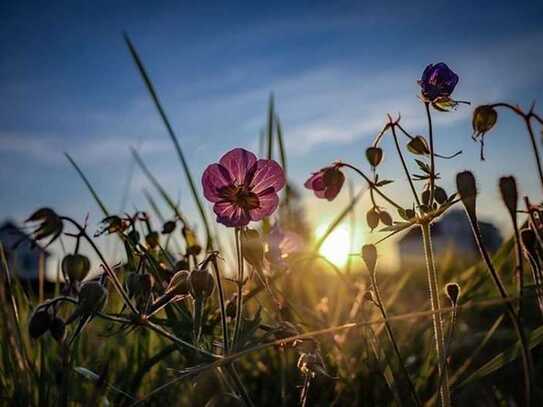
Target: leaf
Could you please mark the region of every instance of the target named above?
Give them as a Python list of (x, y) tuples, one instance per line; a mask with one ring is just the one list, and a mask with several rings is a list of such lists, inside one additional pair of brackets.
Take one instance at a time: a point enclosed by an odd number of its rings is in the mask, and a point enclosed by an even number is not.
[[(506, 351), (500, 353), (486, 363), (458, 385), (459, 388), (475, 381), (481, 379), (498, 370), (504, 366), (518, 358), (521, 353), (522, 347), (520, 342), (516, 342), (515, 345)], [(531, 350), (543, 342), (543, 326), (541, 326), (528, 335), (528, 348)]]
[(378, 182), (375, 185), (375, 186), (380, 187), (382, 187), (386, 185), (390, 184), (394, 182), (393, 180), (382, 180)]

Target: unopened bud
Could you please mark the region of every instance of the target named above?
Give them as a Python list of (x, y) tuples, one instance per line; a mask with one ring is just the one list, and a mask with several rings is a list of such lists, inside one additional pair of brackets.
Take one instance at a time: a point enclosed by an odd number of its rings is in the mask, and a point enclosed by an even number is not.
[(108, 290), (98, 282), (94, 281), (89, 281), (82, 285), (79, 294), (78, 302), (78, 306), (80, 314), (93, 314), (102, 310), (105, 306), (108, 296)]
[(485, 136), (483, 135), (493, 128), (497, 121), (497, 114), (496, 110), (492, 107), (487, 105), (483, 105), (477, 107), (474, 111), (472, 121), (472, 125), (474, 133), (474, 137)]
[(505, 204), (508, 209), (510, 214), (513, 219), (516, 219), (516, 215), (518, 202), (518, 195), (516, 183), (514, 176), (508, 176), (506, 177), (501, 177), (499, 181), (499, 186), (502, 198)]
[(461, 289), (458, 283), (453, 282), (451, 283), (447, 283), (445, 287), (445, 292), (450, 301), (453, 306), (456, 306), (461, 293)]
[(52, 320), (49, 328), (50, 332), (54, 339), (58, 342), (62, 342), (65, 336), (66, 330), (64, 320), (58, 317), (56, 317), (52, 319)]
[(209, 297), (212, 293), (214, 288), (215, 282), (210, 272), (206, 269), (198, 269), (191, 272), (189, 278), (190, 287), (191, 295), (196, 299)]
[(162, 233), (163, 234), (169, 234), (173, 232), (175, 230), (176, 226), (176, 222), (174, 221), (168, 221), (163, 224)]
[(428, 144), (425, 138), (419, 135), (418, 135), (411, 139), (407, 145), (407, 149), (412, 153), (418, 155), (426, 155), (430, 154), (430, 152)]
[(43, 335), (49, 329), (51, 322), (51, 317), (49, 313), (45, 308), (41, 308), (34, 311), (30, 317), (28, 326), (29, 334), (31, 338), (36, 339)]
[(435, 186), (434, 191), (434, 198), (437, 203), (442, 204), (446, 202), (448, 198), (446, 191), (442, 188), (438, 186)]
[(181, 270), (174, 274), (171, 279), (167, 288), (166, 291), (174, 295), (179, 295), (181, 296), (188, 295), (190, 291), (189, 276), (189, 272), (185, 270)]
[(380, 222), (384, 224), (384, 225), (391, 226), (393, 222), (391, 215), (388, 212), (384, 211), (380, 211), (379, 214), (379, 218)]
[(154, 249), (158, 247), (159, 245), (159, 236), (158, 232), (154, 231), (149, 233), (145, 236), (145, 240), (149, 248)]
[(371, 230), (375, 229), (378, 226), (379, 222), (379, 215), (375, 208), (372, 208), (367, 212), (366, 217), (367, 225), (369, 226)]
[(458, 193), (470, 217), (475, 218), (476, 212), (476, 200), (477, 190), (475, 178), (473, 174), (469, 171), (464, 171), (457, 174), (456, 181)]
[(67, 254), (63, 259), (61, 265), (64, 275), (68, 276), (70, 282), (81, 282), (86, 276), (90, 270), (90, 263), (89, 258), (85, 256), (80, 254)]
[(377, 251), (375, 245), (371, 244), (367, 244), (362, 246), (362, 258), (367, 267), (369, 272), (372, 273), (376, 272), (375, 271), (376, 264), (377, 258)]
[(381, 148), (377, 147), (368, 147), (366, 151), (366, 157), (371, 166), (374, 167), (378, 166), (381, 162), (383, 158), (383, 151)]

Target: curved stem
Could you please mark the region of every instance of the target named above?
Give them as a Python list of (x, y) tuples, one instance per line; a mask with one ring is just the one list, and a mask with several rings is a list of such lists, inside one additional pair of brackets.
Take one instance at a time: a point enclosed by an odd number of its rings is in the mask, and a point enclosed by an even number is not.
[(542, 186), (543, 188), (543, 172), (541, 160), (535, 137), (529, 116), (525, 116), (524, 118), (526, 126), (527, 127), (535, 157), (539, 175)]
[(420, 207), (421, 205), (418, 195), (413, 183), (409, 170), (407, 166), (400, 147), (395, 129), (395, 125), (392, 125), (392, 132), (396, 148), (399, 156), (406, 176), (413, 194), (418, 206)]
[(444, 407), (450, 407), (451, 403), (448, 375), (448, 370), (445, 351), (445, 340), (443, 328), (443, 322), (439, 298), (439, 288), (438, 277), (432, 248), (430, 226), (429, 222), (421, 225), (426, 260), (430, 297), (432, 311), (436, 312), (433, 316), (434, 337), (438, 360), (438, 370), (439, 376), (442, 380), (439, 388), (441, 404)]
[(340, 166), (345, 167), (347, 167), (353, 170), (363, 178), (368, 183), (369, 187), (373, 190), (381, 197), (386, 201), (393, 206), (398, 209), (403, 209), (400, 205), (395, 202), (390, 198), (380, 191), (373, 181), (366, 176), (362, 171), (350, 164), (344, 163), (340, 163)]

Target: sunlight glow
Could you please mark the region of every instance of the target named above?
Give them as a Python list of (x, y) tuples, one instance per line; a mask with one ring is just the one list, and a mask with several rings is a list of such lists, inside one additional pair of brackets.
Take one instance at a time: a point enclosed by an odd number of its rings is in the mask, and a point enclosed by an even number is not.
[[(351, 248), (351, 238), (348, 226), (343, 224), (338, 226), (327, 238), (322, 245), (319, 251), (320, 254), (339, 267), (343, 267), (347, 262)], [(316, 231), (316, 236), (318, 237), (322, 236), (326, 232), (328, 225), (324, 224), (318, 227)]]

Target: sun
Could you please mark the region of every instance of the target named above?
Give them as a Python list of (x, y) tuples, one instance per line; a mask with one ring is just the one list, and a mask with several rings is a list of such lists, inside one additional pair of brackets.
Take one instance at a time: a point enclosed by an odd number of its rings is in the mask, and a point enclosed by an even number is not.
[[(338, 267), (343, 267), (347, 262), (351, 249), (351, 238), (348, 225), (342, 224), (335, 228), (333, 232), (327, 237), (320, 248), (319, 253)], [(323, 224), (317, 228), (316, 233), (317, 238), (324, 235), (327, 229), (328, 225)]]

